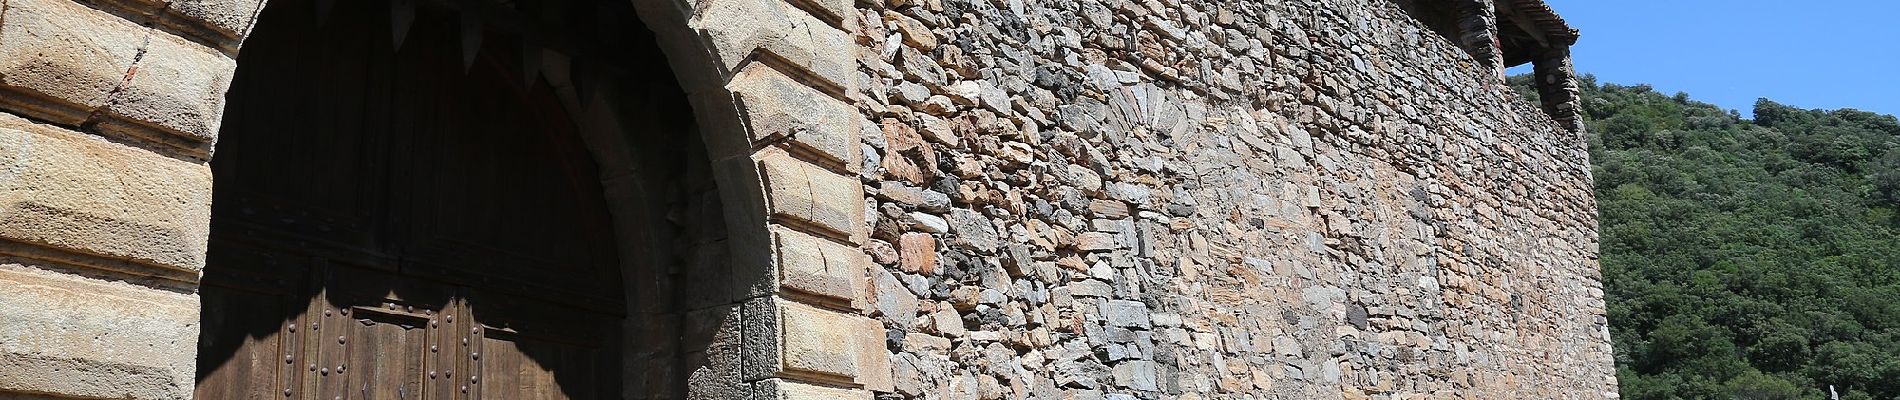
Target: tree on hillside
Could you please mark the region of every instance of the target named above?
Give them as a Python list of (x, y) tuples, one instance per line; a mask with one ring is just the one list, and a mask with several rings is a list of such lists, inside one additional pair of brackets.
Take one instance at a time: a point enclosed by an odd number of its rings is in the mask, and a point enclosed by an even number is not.
[[(1650, 87), (1601, 84), (1589, 75), (1582, 79), (1583, 102), (1599, 206), (1603, 276), (1621, 391), (1627, 399), (1823, 399), (1832, 384), (1844, 399), (1900, 399), (1900, 213), (1900, 122), (1893, 117), (1854, 110), (1809, 110), (1759, 99), (1752, 120), (1681, 94), (1665, 95)], [(1528, 75), (1511, 78), (1521, 93), (1533, 94)]]

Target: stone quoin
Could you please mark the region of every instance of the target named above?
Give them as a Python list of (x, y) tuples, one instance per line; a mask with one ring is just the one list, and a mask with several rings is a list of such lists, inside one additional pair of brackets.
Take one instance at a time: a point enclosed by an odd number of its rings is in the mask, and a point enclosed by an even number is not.
[[(1569, 49), (1579, 34), (1541, 0), (1335, 0), (1274, 2), (1189, 0), (0, 0), (0, 399), (624, 398), (629, 399), (1578, 399), (1618, 397), (1598, 267), (1596, 207)], [(1538, 105), (1504, 84), (1505, 68), (1533, 63)]]

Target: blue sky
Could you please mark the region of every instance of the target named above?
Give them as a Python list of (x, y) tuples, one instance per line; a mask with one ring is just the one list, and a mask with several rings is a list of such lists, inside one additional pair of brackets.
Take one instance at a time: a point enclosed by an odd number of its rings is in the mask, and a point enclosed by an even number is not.
[[(1573, 26), (1583, 33), (1573, 51), (1573, 59), (1580, 73), (1595, 74), (1600, 82), (1624, 84), (1648, 83), (1664, 94), (1686, 91), (1695, 99), (1738, 111), (1747, 118), (1756, 99), (1761, 97), (1802, 108), (1854, 108), (1886, 114), (1900, 114), (1900, 0), (1546, 0)], [(1528, 64), (1512, 72), (1528, 71)]]

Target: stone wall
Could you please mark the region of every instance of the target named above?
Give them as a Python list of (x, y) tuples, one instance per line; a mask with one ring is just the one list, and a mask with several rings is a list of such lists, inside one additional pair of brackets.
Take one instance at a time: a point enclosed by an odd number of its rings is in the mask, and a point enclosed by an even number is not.
[(1316, 2), (925, 0), (859, 5), (859, 83), (851, 96), (862, 114), (866, 214), (870, 221), (876, 318), (883, 322), (895, 379), (890, 398), (973, 399), (1020, 398), (1593, 398), (1616, 396), (1596, 256), (1596, 223), (1585, 142), (1503, 86), (1496, 74), (1386, 0), (1329, 0)]
[[(1420, 26), (1387, 0), (1240, 2), (1204, 0), (633, 0), (691, 103), (708, 168), (684, 173), (717, 186), (687, 185), (683, 198), (717, 199), (684, 210), (724, 226), (684, 229), (689, 270), (627, 278), (680, 279), (677, 307), (637, 311), (677, 318), (678, 366), (628, 388), (685, 387), (683, 396), (667, 390), (628, 392), (628, 398), (1357, 398), (1361, 397), (1582, 398), (1615, 395), (1596, 264), (1594, 208), (1583, 141), (1519, 98), (1458, 46)], [(209, 160), (241, 43), (265, 3), (259, 0), (0, 0), (0, 397), (173, 399), (190, 397), (212, 183)], [(609, 200), (646, 199), (616, 185)], [(627, 153), (611, 143), (589, 145), (596, 154)], [(667, 228), (615, 221), (630, 231)], [(636, 335), (668, 335), (664, 324)]]
[(216, 134), (234, 58), (230, 53), (258, 1), (151, 3), (133, 0), (98, 8), (63, 0), (7, 0), (0, 3), (0, 398), (188, 398), (191, 394), (199, 315), (195, 283), (204, 265), (213, 178), (203, 161)]

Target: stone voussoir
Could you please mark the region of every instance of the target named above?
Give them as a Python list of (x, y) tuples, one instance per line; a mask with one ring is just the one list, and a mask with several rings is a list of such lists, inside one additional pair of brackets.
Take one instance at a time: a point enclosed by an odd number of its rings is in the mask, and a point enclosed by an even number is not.
[(235, 54), (266, 1), (262, 0), (89, 0), (85, 1), (66, 0), (89, 6), (129, 20), (133, 22), (217, 49), (228, 54)]
[(716, 62), (729, 71), (738, 71), (743, 64), (761, 57), (760, 52), (770, 53), (762, 57), (775, 57), (822, 81), (823, 85), (848, 93), (857, 67), (850, 34), (819, 19), (808, 12), (782, 0), (723, 0), (710, 2), (688, 21), (689, 27), (701, 31), (710, 41)]
[(176, 17), (164, 20), (180, 31), (199, 31), (211, 33), (206, 39), (216, 41), (212, 45), (233, 50), (242, 37), (247, 35), (260, 9), (266, 4), (266, 0), (172, 0), (166, 3), (167, 11)]

